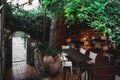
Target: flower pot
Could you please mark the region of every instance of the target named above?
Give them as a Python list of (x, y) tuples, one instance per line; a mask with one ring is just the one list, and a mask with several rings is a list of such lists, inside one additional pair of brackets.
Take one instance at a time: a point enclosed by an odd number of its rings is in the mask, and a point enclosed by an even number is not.
[(43, 67), (45, 72), (49, 75), (53, 76), (57, 74), (57, 72), (58, 74), (61, 68), (61, 64), (59, 56), (58, 55), (54, 58), (51, 56), (44, 56), (43, 61)]

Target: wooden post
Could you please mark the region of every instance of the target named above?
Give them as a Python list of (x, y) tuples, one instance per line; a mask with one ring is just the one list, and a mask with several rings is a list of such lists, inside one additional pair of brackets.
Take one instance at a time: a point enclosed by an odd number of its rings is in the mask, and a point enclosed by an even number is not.
[(6, 70), (12, 67), (12, 37), (10, 36), (6, 39), (5, 44), (5, 70)]
[(34, 52), (34, 48), (35, 47), (31, 46), (32, 40), (33, 39), (29, 38), (27, 40), (27, 64), (30, 64), (28, 65), (34, 66), (34, 54), (35, 56)]

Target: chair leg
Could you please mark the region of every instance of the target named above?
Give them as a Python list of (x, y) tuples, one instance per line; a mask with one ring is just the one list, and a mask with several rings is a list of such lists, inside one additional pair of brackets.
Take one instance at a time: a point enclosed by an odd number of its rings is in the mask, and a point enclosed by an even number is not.
[(63, 80), (74, 80), (72, 78), (73, 74), (72, 67), (67, 68), (63, 67), (64, 71), (63, 69)]
[(71, 66), (71, 80), (72, 80), (73, 73), (72, 68)]

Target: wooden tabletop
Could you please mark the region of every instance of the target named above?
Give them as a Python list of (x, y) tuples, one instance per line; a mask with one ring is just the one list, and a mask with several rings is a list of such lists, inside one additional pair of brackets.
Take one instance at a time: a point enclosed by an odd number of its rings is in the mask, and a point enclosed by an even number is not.
[(78, 63), (80, 62), (84, 62), (88, 60), (90, 60), (90, 58), (89, 57), (84, 55), (78, 51), (74, 49), (64, 49), (63, 51), (68, 54), (71, 58), (73, 60)]

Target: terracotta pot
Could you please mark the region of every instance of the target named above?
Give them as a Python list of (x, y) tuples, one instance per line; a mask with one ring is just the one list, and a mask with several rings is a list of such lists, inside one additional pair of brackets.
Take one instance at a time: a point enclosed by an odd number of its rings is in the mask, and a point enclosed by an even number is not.
[(58, 74), (61, 68), (61, 64), (59, 56), (57, 56), (54, 58), (51, 56), (44, 56), (43, 61), (43, 67), (45, 71), (48, 75), (52, 75), (53, 76), (57, 74), (57, 72)]
[(44, 56), (43, 59), (43, 63), (49, 63), (54, 61), (52, 60), (54, 60), (52, 56)]

